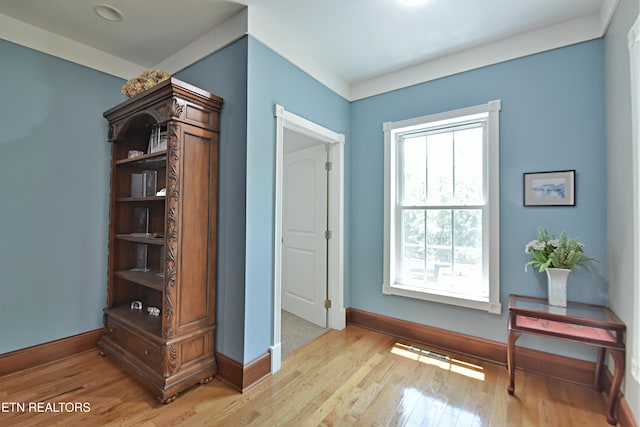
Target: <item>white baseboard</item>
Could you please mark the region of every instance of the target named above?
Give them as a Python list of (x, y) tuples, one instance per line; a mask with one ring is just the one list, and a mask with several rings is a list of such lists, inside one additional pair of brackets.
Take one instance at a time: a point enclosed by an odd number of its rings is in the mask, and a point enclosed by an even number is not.
[(275, 373), (281, 369), (281, 343), (278, 343), (273, 346), (270, 346), (269, 350), (271, 354), (271, 374)]

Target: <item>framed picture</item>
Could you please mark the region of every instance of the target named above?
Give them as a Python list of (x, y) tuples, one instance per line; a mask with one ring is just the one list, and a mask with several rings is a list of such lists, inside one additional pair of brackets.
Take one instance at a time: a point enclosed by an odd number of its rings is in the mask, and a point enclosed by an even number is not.
[(155, 126), (152, 131), (149, 140), (148, 153), (152, 153), (168, 149), (167, 148), (167, 131), (162, 129), (158, 126)]
[(524, 189), (523, 202), (524, 206), (575, 206), (576, 202), (575, 193), (575, 170), (565, 170), (561, 171), (540, 172), (532, 173), (523, 173), (523, 179)]
[(156, 195), (157, 171), (153, 170), (143, 170), (142, 174), (144, 178), (143, 180), (144, 184), (143, 197), (151, 197)]

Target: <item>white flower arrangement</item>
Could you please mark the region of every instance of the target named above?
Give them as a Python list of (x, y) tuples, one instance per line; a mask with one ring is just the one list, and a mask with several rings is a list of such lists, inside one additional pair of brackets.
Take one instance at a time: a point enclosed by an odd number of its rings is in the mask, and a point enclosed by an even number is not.
[(549, 268), (557, 268), (573, 270), (578, 265), (588, 271), (592, 271), (591, 262), (599, 262), (595, 259), (584, 256), (584, 249), (585, 245), (579, 242), (578, 238), (568, 238), (564, 230), (559, 238), (548, 234), (546, 229), (538, 228), (538, 239), (528, 242), (525, 248), (525, 253), (530, 254), (533, 258), (525, 264), (525, 271), (527, 271), (529, 266), (542, 272)]

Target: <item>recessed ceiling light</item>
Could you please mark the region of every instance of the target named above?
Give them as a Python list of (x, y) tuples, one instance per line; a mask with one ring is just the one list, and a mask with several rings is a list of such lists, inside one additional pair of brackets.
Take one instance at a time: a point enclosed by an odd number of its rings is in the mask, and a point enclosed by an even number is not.
[(94, 10), (98, 15), (104, 19), (109, 21), (116, 22), (122, 21), (124, 15), (119, 10), (114, 7), (110, 5), (104, 4), (99, 4), (94, 6)]

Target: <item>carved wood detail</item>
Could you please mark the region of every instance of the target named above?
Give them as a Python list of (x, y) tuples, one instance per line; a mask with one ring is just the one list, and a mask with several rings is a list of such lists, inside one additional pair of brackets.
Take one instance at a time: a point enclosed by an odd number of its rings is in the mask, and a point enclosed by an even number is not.
[(176, 98), (172, 99), (170, 112), (171, 116), (178, 118), (182, 118), (184, 110), (184, 102)]
[(175, 327), (174, 310), (177, 268), (178, 231), (180, 187), (179, 176), (180, 150), (178, 136), (179, 126), (173, 124), (168, 126), (167, 135), (168, 156), (167, 163), (168, 164), (166, 197), (167, 209), (166, 234), (166, 254), (167, 258), (166, 267), (166, 286), (165, 290), (166, 294), (164, 310), (165, 326), (165, 333), (167, 337), (173, 336), (175, 332)]
[(168, 346), (168, 353), (167, 358), (169, 370), (169, 374), (172, 374), (176, 372), (178, 363), (177, 364), (178, 355), (177, 348), (176, 344), (172, 344)]
[(158, 103), (145, 111), (150, 114), (151, 114), (157, 123), (165, 122), (173, 118), (179, 119), (183, 116), (185, 101), (179, 99), (175, 97), (171, 98), (171, 99)]

